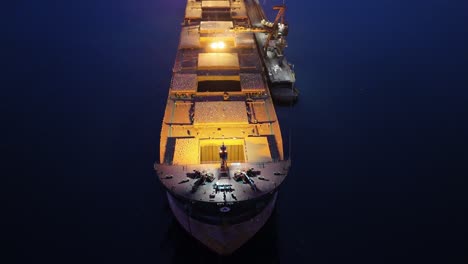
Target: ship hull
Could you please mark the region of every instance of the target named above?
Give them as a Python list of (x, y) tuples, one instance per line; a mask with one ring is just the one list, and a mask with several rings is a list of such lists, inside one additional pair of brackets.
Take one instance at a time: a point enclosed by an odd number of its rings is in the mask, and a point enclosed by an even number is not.
[(208, 248), (220, 255), (230, 255), (244, 244), (256, 234), (265, 224), (271, 215), (276, 203), (277, 191), (276, 191), (263, 209), (253, 217), (246, 221), (235, 224), (231, 224), (213, 225), (202, 222), (192, 217), (187, 209), (187, 204), (182, 203), (176, 199), (167, 191), (168, 202), (175, 217), (182, 227), (191, 235)]

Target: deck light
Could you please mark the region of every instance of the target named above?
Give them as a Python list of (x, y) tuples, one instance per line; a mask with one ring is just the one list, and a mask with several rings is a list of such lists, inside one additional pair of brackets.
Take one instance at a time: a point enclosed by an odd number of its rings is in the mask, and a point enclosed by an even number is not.
[(210, 44), (210, 47), (213, 49), (224, 49), (226, 45), (225, 44), (224, 42), (220, 41), (218, 42), (214, 42)]

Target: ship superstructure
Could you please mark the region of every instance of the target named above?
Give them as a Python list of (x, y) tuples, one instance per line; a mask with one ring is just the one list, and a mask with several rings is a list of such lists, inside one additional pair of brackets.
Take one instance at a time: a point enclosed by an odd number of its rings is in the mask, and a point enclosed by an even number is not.
[[(256, 1), (250, 0), (229, 1), (225, 0), (196, 1), (188, 0), (162, 126), (160, 142), (160, 161), (155, 167), (159, 179), (166, 189), (170, 207), (178, 221), (189, 233), (208, 247), (220, 254), (229, 254), (241, 246), (259, 230), (270, 216), (275, 204), (278, 189), (288, 173), (290, 162), (284, 159), (282, 135), (269, 88), (272, 79), (269, 66), (272, 48), (262, 44), (278, 38), (272, 35), (272, 30), (253, 21), (261, 21), (261, 9)], [(295, 78), (289, 74), (279, 78)]]

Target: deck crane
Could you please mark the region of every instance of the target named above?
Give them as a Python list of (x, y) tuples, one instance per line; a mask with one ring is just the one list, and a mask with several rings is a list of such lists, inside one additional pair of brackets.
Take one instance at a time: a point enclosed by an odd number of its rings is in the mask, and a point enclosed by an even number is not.
[(263, 51), (266, 53), (272, 39), (278, 40), (277, 46), (282, 54), (282, 51), (286, 45), (286, 41), (284, 37), (288, 35), (288, 26), (285, 22), (285, 17), (284, 19), (286, 9), (286, 5), (284, 3), (281, 5), (277, 5), (273, 6), (273, 10), (279, 10), (275, 18), (274, 22), (270, 22), (262, 19), (261, 23), (267, 28), (269, 28), (268, 36), (264, 44)]

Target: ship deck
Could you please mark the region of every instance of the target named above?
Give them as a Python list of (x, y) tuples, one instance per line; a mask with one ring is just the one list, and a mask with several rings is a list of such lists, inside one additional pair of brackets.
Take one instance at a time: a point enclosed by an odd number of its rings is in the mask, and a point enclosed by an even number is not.
[[(242, 201), (256, 198), (273, 191), (280, 185), (287, 173), (289, 162), (284, 160), (283, 145), (281, 131), (269, 89), (261, 53), (257, 45), (259, 39), (251, 29), (258, 22), (259, 16), (249, 11), (252, 0), (228, 1), (224, 0), (214, 1), (204, 0), (200, 1), (188, 0), (171, 82), (161, 131), (160, 148), (160, 162), (154, 166), (164, 186), (176, 195), (197, 201), (212, 202)], [(228, 154), (227, 159), (228, 169), (227, 173), (221, 173), (219, 151), (220, 145), (226, 145)], [(259, 174), (240, 181), (234, 179), (236, 173), (243, 172), (253, 167)], [(214, 179), (200, 184), (199, 178), (189, 177), (194, 169)], [(229, 190), (221, 189), (230, 186)]]
[[(157, 168), (157, 174), (164, 186), (172, 193), (178, 196), (191, 200), (203, 202), (221, 203), (232, 202), (240, 202), (258, 198), (268, 193), (272, 192), (282, 183), (286, 176), (289, 168), (289, 161), (281, 162), (249, 163), (231, 163), (229, 167), (229, 171), (227, 176), (222, 176), (219, 169), (219, 164), (211, 164), (181, 165), (177, 166), (171, 165), (159, 165)], [(261, 172), (258, 176), (252, 177), (255, 187), (249, 184), (234, 180), (234, 174), (238, 171), (250, 169), (251, 168)], [(214, 178), (213, 182), (206, 182), (194, 190), (195, 183), (198, 179), (192, 179), (186, 176), (188, 172), (191, 173), (195, 170), (213, 174)], [(216, 186), (228, 186), (232, 189), (226, 192), (220, 191), (216, 192)], [(210, 197), (213, 193), (215, 195)]]

